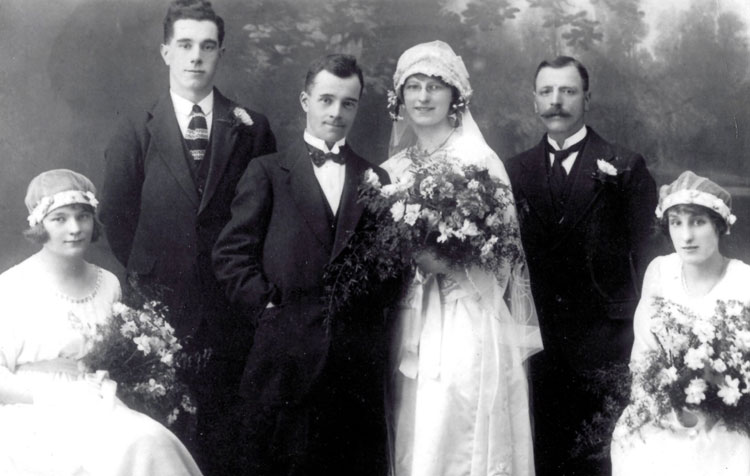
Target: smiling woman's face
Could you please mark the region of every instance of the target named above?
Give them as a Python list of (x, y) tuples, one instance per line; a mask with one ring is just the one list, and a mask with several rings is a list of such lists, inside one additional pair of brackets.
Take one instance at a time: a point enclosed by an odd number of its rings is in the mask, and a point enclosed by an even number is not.
[(421, 127), (428, 127), (440, 125), (449, 122), (448, 116), (453, 96), (453, 91), (451, 87), (437, 78), (421, 74), (416, 74), (409, 77), (403, 85), (403, 99), (406, 112), (415, 125)]
[(49, 251), (57, 255), (70, 257), (79, 256), (85, 252), (91, 242), (94, 226), (94, 214), (87, 206), (74, 204), (57, 208), (52, 211), (44, 218), (42, 223), (50, 238), (42, 245)]

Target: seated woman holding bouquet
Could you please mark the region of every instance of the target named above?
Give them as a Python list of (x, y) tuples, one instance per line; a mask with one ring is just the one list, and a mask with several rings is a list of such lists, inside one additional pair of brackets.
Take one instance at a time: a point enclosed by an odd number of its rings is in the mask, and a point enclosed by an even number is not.
[(399, 336), (395, 340), (394, 386), (393, 391), (394, 475), (532, 475), (534, 471), (524, 359), (542, 348), (535, 309), (530, 294), (512, 194), (503, 164), (486, 143), (467, 106), (473, 92), (464, 63), (445, 42), (435, 41), (414, 46), (400, 56), (394, 78), (395, 94), (391, 94), (391, 117), (395, 120), (391, 140), (391, 158), (382, 165), (393, 183), (382, 187), (382, 196), (397, 200), (389, 211), (400, 229), (420, 229), (426, 246), (415, 243), (415, 276), (406, 297), (401, 301), (398, 319)]
[(121, 292), (118, 280), (113, 274), (85, 261), (84, 253), (102, 231), (95, 214), (97, 203), (94, 185), (85, 177), (68, 169), (47, 171), (34, 178), (29, 185), (25, 201), (29, 212), (27, 238), (43, 245), (40, 251), (0, 275), (0, 475), (119, 475), (183, 476), (201, 474), (189, 453), (173, 434), (151, 418), (127, 408), (115, 398), (115, 384), (101, 372), (86, 374), (79, 362), (91, 348), (97, 326), (107, 321)]
[(614, 432), (611, 451), (614, 476), (640, 476), (674, 474), (685, 476), (750, 475), (750, 386), (750, 266), (738, 260), (726, 258), (722, 253), (722, 241), (736, 218), (731, 212), (731, 196), (727, 191), (708, 179), (686, 170), (673, 184), (662, 186), (656, 214), (661, 221), (662, 230), (670, 237), (676, 253), (653, 259), (646, 272), (642, 295), (634, 319), (635, 340), (630, 363), (633, 380), (629, 404), (618, 421)]

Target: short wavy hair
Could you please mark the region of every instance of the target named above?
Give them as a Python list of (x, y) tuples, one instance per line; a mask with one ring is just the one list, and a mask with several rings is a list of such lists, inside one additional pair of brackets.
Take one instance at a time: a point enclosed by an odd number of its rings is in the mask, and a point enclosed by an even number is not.
[(177, 20), (186, 19), (198, 20), (199, 21), (205, 20), (214, 22), (217, 25), (219, 46), (223, 45), (224, 33), (224, 21), (213, 9), (210, 1), (204, 0), (175, 0), (170, 5), (163, 22), (164, 38), (164, 44), (169, 43), (172, 39), (174, 32), (174, 24)]
[(344, 54), (331, 54), (319, 58), (312, 62), (306, 75), (304, 89), (309, 93), (318, 74), (324, 70), (339, 78), (345, 79), (354, 76), (358, 78), (361, 87), (360, 92), (360, 98), (364, 90), (364, 76), (361, 67), (357, 64), (357, 60), (355, 56)]

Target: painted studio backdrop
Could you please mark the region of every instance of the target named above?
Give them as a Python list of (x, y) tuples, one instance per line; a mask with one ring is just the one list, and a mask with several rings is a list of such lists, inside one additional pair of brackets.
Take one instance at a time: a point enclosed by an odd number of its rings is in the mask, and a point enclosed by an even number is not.
[[(672, 180), (685, 168), (707, 175), (733, 191), (738, 222), (729, 240), (729, 256), (750, 260), (750, 85), (750, 4), (742, 0), (214, 0), (214, 8), (226, 20), (225, 50), (216, 83), (226, 95), (268, 116), (281, 147), (305, 127), (298, 99), (308, 63), (320, 54), (344, 51), (358, 56), (367, 76), (366, 89), (350, 140), (362, 154), (378, 162), (385, 159), (391, 124), (384, 105), (397, 58), (404, 49), (416, 43), (436, 39), (446, 40), (465, 59), (475, 91), (471, 109), (491, 146), (504, 158), (534, 145), (544, 132), (533, 112), (531, 91), (534, 69), (542, 59), (565, 53), (578, 57), (590, 69), (592, 100), (587, 122), (605, 137), (644, 154), (659, 185)], [(0, 271), (21, 260), (35, 249), (21, 237), (26, 215), (23, 199), (28, 181), (42, 170), (63, 167), (81, 171), (101, 186), (104, 165), (103, 151), (121, 113), (149, 106), (168, 86), (168, 73), (159, 55), (166, 0), (0, 0), (0, 158), (3, 167), (0, 176)], [(102, 242), (92, 249), (92, 260), (117, 272), (121, 271)]]

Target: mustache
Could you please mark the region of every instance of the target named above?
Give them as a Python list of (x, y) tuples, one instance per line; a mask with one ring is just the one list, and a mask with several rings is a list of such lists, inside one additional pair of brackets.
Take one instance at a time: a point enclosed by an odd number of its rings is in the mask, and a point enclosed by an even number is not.
[(547, 109), (539, 115), (544, 118), (559, 117), (566, 118), (571, 117), (571, 114), (563, 109), (558, 107), (554, 107), (549, 109)]

